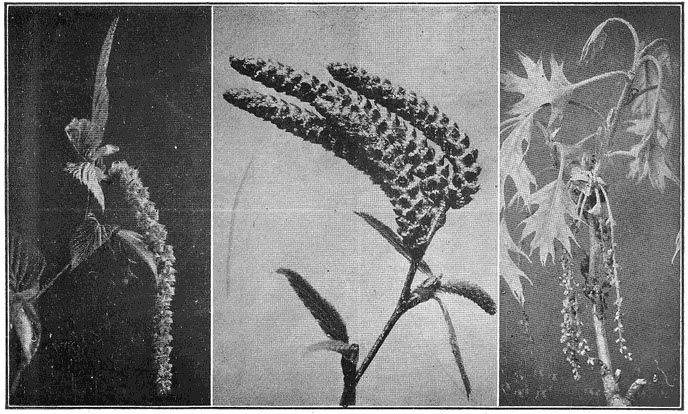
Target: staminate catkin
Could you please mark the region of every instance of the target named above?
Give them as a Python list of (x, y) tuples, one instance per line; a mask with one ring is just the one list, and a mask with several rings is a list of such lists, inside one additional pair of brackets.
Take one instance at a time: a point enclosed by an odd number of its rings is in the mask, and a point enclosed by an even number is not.
[(412, 91), (408, 91), (401, 87), (395, 86), (387, 79), (382, 80), (377, 76), (372, 76), (362, 69), (345, 63), (333, 63), (328, 66), (328, 70), (334, 79), (366, 97), (375, 101), (391, 110), (420, 130), (429, 139), (437, 144), (444, 151), (445, 155), (455, 168), (465, 178), (465, 185), (469, 186), (476, 183), (480, 168), (476, 163), (478, 153), (477, 149), (469, 149), (470, 143), (469, 137), (460, 131), (457, 123), (452, 123), (448, 116), (426, 100)]
[(367, 174), (389, 197), (397, 217), (398, 231), (404, 242), (416, 256), (421, 254), (435, 231), (444, 224), (444, 217), (448, 208), (458, 208), (468, 203), (478, 188), (476, 181), (480, 168), (474, 165), (467, 167), (448, 156), (439, 148), (433, 147), (402, 119), (371, 100), (332, 82), (324, 83), (306, 72), (300, 72), (278, 62), (251, 58), (243, 59), (231, 57), (230, 64), (238, 72), (250, 77), (268, 87), (295, 97), (313, 106), (319, 115), (273, 97), (242, 89), (229, 89), (224, 96), (228, 102), (309, 141), (319, 143)]
[(137, 227), (149, 249), (155, 254), (157, 265), (156, 291), (153, 346), (157, 372), (156, 386), (158, 394), (165, 395), (171, 393), (172, 377), (172, 365), (170, 361), (172, 334), (172, 317), (171, 304), (174, 294), (174, 286), (176, 278), (176, 271), (173, 267), (175, 260), (172, 246), (166, 244), (167, 231), (163, 225), (158, 222), (159, 215), (154, 203), (149, 198), (148, 189), (143, 185), (136, 168), (130, 167), (126, 161), (119, 161), (113, 163), (109, 171), (110, 178), (124, 189), (126, 200), (133, 212)]

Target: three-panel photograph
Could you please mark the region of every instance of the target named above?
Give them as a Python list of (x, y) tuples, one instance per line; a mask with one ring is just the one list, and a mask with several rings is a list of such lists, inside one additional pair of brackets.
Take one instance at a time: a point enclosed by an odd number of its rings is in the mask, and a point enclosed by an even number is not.
[(5, 323), (5, 408), (153, 408), (240, 409), (414, 408), (503, 410), (524, 407), (558, 409), (602, 407), (683, 410), (684, 402), (683, 210), (684, 206), (684, 8), (678, 3), (453, 3), (345, 3), (5, 4)]

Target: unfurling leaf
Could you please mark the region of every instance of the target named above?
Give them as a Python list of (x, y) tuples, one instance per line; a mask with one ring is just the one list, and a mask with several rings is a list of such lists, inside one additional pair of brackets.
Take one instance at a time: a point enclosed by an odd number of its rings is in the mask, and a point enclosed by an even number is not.
[(348, 343), (348, 335), (346, 326), (342, 318), (335, 308), (326, 300), (301, 276), (297, 273), (288, 269), (281, 268), (276, 271), (287, 277), (288, 281), (303, 303), (317, 321), (324, 332), (330, 339)]
[(342, 341), (330, 339), (313, 344), (307, 347), (307, 351), (313, 352), (323, 350), (335, 352), (340, 354), (353, 363), (357, 365), (359, 353), (359, 346), (356, 344), (350, 344)]
[(110, 26), (102, 47), (98, 65), (96, 72), (96, 76), (92, 106), (91, 116), (92, 126), (89, 130), (89, 142), (93, 144), (92, 149), (98, 148), (103, 139), (104, 131), (108, 117), (109, 93), (107, 87), (107, 68), (115, 30), (118, 22), (118, 17), (113, 20)]
[(110, 226), (106, 225), (101, 225), (95, 216), (91, 213), (89, 213), (83, 223), (77, 229), (70, 242), (71, 267), (74, 269), (89, 258), (94, 252), (104, 244), (109, 241), (114, 229)]
[(37, 245), (11, 230), (9, 234), (8, 253), (8, 262), (9, 276), (8, 285), (10, 292), (10, 296), (15, 295), (19, 298), (27, 300), (33, 300), (37, 295), (40, 289), (40, 279), (46, 266), (46, 260)]
[(564, 107), (572, 90), (572, 85), (565, 77), (563, 71), (563, 62), (561, 66), (552, 56), (550, 60), (551, 75), (549, 80), (545, 74), (542, 59), (539, 59), (537, 63), (521, 52), (516, 52), (526, 72), (526, 78), (522, 78), (510, 71), (503, 72), (501, 80), (502, 86), (505, 91), (523, 94), (523, 99), (514, 105), (509, 114), (521, 118), (533, 114), (545, 105), (551, 105), (551, 113), (547, 128), (550, 133), (560, 126)]
[(21, 346), (21, 358), (27, 365), (30, 364), (39, 347), (42, 330), (39, 316), (31, 301), (15, 298), (16, 300), (11, 299), (10, 308), (10, 329), (13, 329), (17, 335)]
[(437, 290), (441, 292), (456, 294), (464, 297), (472, 301), (490, 315), (494, 315), (497, 309), (496, 304), (489, 294), (477, 284), (465, 281), (458, 281), (452, 280), (450, 281), (442, 281)]
[(538, 210), (521, 222), (525, 225), (522, 235), (522, 240), (531, 234), (535, 234), (530, 244), (530, 253), (539, 248), (540, 261), (544, 267), (550, 255), (555, 260), (554, 244), (557, 240), (567, 252), (571, 252), (570, 238), (577, 242), (566, 220), (566, 216), (573, 218), (577, 217), (575, 204), (570, 197), (565, 184), (561, 179), (556, 179), (533, 194), (532, 202), (539, 205)]
[(603, 31), (608, 22), (607, 20), (594, 29), (583, 47), (579, 61), (580, 63), (589, 64), (605, 47), (607, 36)]
[(680, 229), (675, 240), (675, 252), (672, 258), (672, 264), (679, 253), (682, 249), (682, 233)]
[(104, 195), (100, 183), (103, 177), (103, 173), (101, 169), (96, 166), (93, 162), (82, 162), (80, 163), (67, 163), (67, 164), (64, 170), (85, 185), (100, 205), (102, 210), (104, 211)]
[(643, 178), (648, 177), (653, 187), (662, 192), (665, 190), (665, 178), (678, 183), (678, 179), (671, 170), (665, 156), (664, 150), (655, 139), (650, 139), (635, 145), (631, 148), (630, 153), (634, 155), (635, 159), (630, 163), (628, 177), (632, 179), (636, 178), (639, 183)]
[(79, 119), (75, 118), (64, 128), (67, 136), (79, 155), (84, 159), (91, 162), (99, 162), (104, 157), (116, 152), (120, 149), (113, 145), (100, 146), (103, 140), (105, 128), (108, 117), (109, 95), (107, 87), (107, 69), (111, 47), (118, 20), (116, 17), (110, 26), (102, 47), (98, 67), (97, 66), (91, 113), (91, 119)]
[(628, 151), (635, 157), (629, 167), (628, 177), (640, 182), (643, 178), (648, 177), (653, 187), (663, 192), (665, 188), (665, 178), (678, 183), (678, 179), (671, 170), (665, 156), (665, 150), (671, 137), (675, 130), (675, 112), (670, 94), (660, 83), (663, 77), (663, 70), (661, 64), (659, 68), (651, 62), (645, 62), (640, 68), (639, 72), (634, 81), (635, 89), (646, 91), (634, 99), (631, 111), (637, 118), (630, 121), (630, 125), (627, 130), (634, 134), (642, 136), (642, 140)]
[(505, 207), (504, 190), (507, 179), (511, 178), (515, 184), (516, 192), (509, 202), (511, 206), (515, 201), (522, 200), (526, 208), (529, 208), (531, 193), (531, 185), (536, 185), (536, 179), (529, 169), (525, 161), (525, 157), (527, 150), (522, 149), (524, 144), (529, 146), (530, 142), (533, 122), (533, 113), (517, 121), (517, 123), (503, 129), (504, 131), (513, 128), (501, 146), (500, 151), (500, 170), (501, 188), (500, 201), (501, 207)]
[[(412, 261), (412, 257), (406, 246), (405, 247), (400, 236), (385, 224), (372, 216), (362, 212), (355, 212), (354, 213), (361, 217), (384, 237), (392, 246), (398, 252), (410, 262)], [(418, 270), (428, 275), (432, 275), (432, 272), (427, 263), (423, 259), (418, 266)]]
[(450, 316), (444, 304), (439, 297), (434, 297), (440, 306), (448, 329), (450, 346), (461, 375), (463, 383), (465, 387), (467, 396), (470, 400), (471, 387), (469, 379), (463, 363), (456, 333)]
[(114, 237), (121, 241), (129, 256), (133, 253), (138, 259), (143, 261), (149, 268), (153, 274), (157, 277), (157, 267), (156, 256), (148, 247), (140, 234), (130, 230), (123, 229), (119, 229), (114, 233)]
[(529, 281), (532, 286), (532, 281), (528, 277), (516, 264), (512, 259), (509, 252), (514, 252), (524, 257), (530, 262), (530, 258), (515, 244), (509, 233), (505, 220), (502, 218), (500, 225), (500, 274), (511, 289), (512, 293), (519, 303), (523, 306), (525, 301), (523, 293), (523, 289), (520, 278), (522, 277)]

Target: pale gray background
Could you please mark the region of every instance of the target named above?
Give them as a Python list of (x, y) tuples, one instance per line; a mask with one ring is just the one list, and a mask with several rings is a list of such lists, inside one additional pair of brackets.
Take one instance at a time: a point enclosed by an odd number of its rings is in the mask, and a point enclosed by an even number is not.
[[(214, 302), (214, 398), (214, 405), (337, 405), (343, 383), (338, 354), (326, 352), (305, 353), (306, 347), (326, 337), (283, 277), (274, 271), (283, 266), (299, 272), (340, 311), (347, 324), (351, 341), (359, 343), (365, 356), (394, 308), (409, 264), (353, 211), (365, 211), (396, 229), (392, 208), (384, 193), (363, 174), (319, 146), (310, 144), (226, 103), (221, 94), (229, 87), (247, 87), (275, 94), (229, 67), (228, 55), (271, 58), (329, 80), (326, 64), (339, 61), (355, 64), (424, 96), (461, 125), (480, 152), (481, 189), (468, 207), (450, 211), (445, 227), (439, 231), (425, 258), (435, 272), (476, 282), (496, 299), (498, 295), (497, 248), (497, 171), (498, 125), (497, 7), (316, 7), (215, 7), (214, 26)], [(468, 402), (449, 344), (446, 326), (436, 302), (424, 303), (403, 316), (358, 385), (358, 405), (497, 405), (498, 361), (497, 316), (489, 316), (471, 302), (459, 297), (447, 299), (474, 392)], [(252, 164), (237, 204), (235, 231), (230, 235), (230, 220), (239, 182), (251, 159)]]

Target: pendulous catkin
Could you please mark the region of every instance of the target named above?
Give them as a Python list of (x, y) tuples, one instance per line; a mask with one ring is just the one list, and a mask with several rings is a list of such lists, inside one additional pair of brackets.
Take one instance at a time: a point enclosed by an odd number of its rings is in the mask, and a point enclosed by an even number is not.
[(154, 203), (149, 198), (148, 189), (143, 185), (136, 168), (130, 167), (126, 161), (119, 161), (113, 163), (109, 171), (110, 178), (124, 189), (126, 200), (131, 208), (137, 223), (137, 227), (148, 247), (155, 255), (157, 264), (156, 291), (156, 298), (155, 302), (156, 312), (154, 319), (155, 324), (153, 340), (154, 357), (157, 369), (157, 391), (159, 395), (166, 395), (171, 392), (172, 378), (172, 365), (170, 361), (172, 334), (172, 317), (171, 304), (174, 294), (174, 286), (176, 278), (176, 271), (174, 267), (175, 259), (172, 246), (166, 244), (167, 231), (163, 225), (158, 222), (159, 215)]
[[(472, 196), (479, 188), (476, 182), (480, 169), (474, 162), (478, 151), (467, 153), (460, 159), (432, 146), (404, 121), (373, 101), (332, 82), (324, 83), (305, 72), (299, 72), (281, 63), (259, 59), (242, 59), (231, 57), (229, 62), (233, 68), (268, 87), (295, 97), (312, 105), (319, 115), (273, 97), (244, 89), (230, 89), (223, 96), (228, 102), (309, 141), (322, 145), (371, 177), (374, 183), (379, 184), (390, 200), (397, 216), (398, 232), (413, 254), (420, 258), (434, 232), (443, 225), (447, 209), (460, 207), (470, 202)], [(469, 141), (466, 136), (455, 142), (462, 155)], [(445, 144), (443, 148), (454, 148)]]

